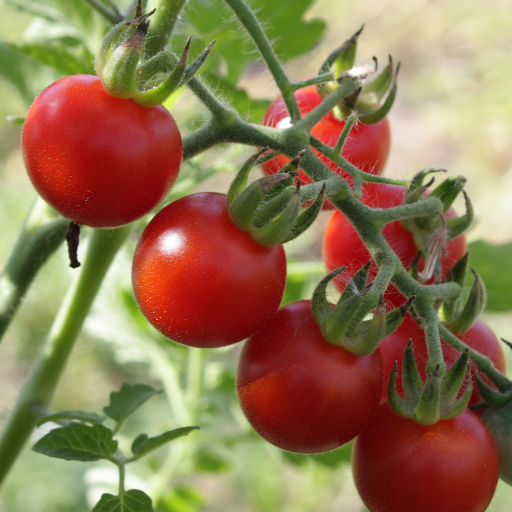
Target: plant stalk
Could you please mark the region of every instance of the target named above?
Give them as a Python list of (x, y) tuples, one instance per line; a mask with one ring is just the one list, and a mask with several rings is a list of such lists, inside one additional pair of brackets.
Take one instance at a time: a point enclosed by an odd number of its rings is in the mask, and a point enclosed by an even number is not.
[(166, 48), (170, 39), (180, 12), (187, 0), (149, 0), (147, 4), (146, 13), (156, 8), (156, 12), (152, 15), (149, 30), (146, 38), (145, 47), (146, 58), (150, 58)]
[(266, 63), (283, 97), (286, 106), (291, 118), (292, 122), (296, 122), (300, 120), (301, 116), (294, 93), (295, 88), (286, 75), (268, 39), (256, 17), (252, 11), (243, 0), (224, 0), (229, 5), (253, 40)]
[(44, 346), (23, 386), (16, 403), (8, 418), (0, 439), (0, 483), (2, 482), (25, 444), (36, 424), (38, 417), (37, 410), (48, 408), (71, 351), (105, 275), (117, 252), (130, 232), (130, 226), (110, 230), (95, 230), (90, 238), (88, 249), (78, 275), (62, 304)]

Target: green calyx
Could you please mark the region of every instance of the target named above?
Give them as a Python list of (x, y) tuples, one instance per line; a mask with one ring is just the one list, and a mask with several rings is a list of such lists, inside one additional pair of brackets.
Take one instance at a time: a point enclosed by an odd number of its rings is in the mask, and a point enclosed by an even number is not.
[(348, 284), (335, 307), (327, 300), (326, 291), (328, 283), (344, 271), (346, 267), (339, 268), (331, 272), (317, 285), (312, 298), (312, 309), (314, 317), (319, 326), (325, 340), (333, 344), (341, 346), (356, 355), (361, 356), (368, 355), (376, 350), (380, 341), (396, 329), (402, 322), (414, 298), (412, 298), (403, 306), (387, 313), (382, 294), (372, 293), (373, 283), (366, 284), (371, 261), (357, 272)]
[[(425, 263), (424, 270), (416, 275), (419, 281), (424, 283), (428, 282), (432, 276), (436, 276), (436, 280), (440, 283), (441, 275), (440, 258), (445, 249), (445, 244), (447, 240), (460, 235), (470, 227), (473, 221), (473, 209), (467, 194), (462, 190), (466, 180), (463, 176), (451, 177), (445, 180), (430, 193), (426, 190), (435, 182), (433, 178), (424, 183), (426, 177), (435, 172), (444, 172), (444, 169), (430, 168), (419, 172), (412, 180), (404, 198), (403, 204), (421, 203), (425, 201), (430, 201), (434, 198), (439, 200), (440, 208), (435, 215), (417, 215), (413, 217), (405, 218), (400, 221), (403, 227), (412, 232), (419, 251), (417, 259), (412, 266), (412, 274), (416, 273), (417, 264), (420, 257), (424, 257)], [(452, 217), (445, 215), (460, 192), (464, 194), (466, 205), (466, 213), (459, 217)]]
[[(396, 391), (397, 365), (396, 361), (390, 376), (387, 393), (390, 406), (397, 414), (413, 420), (422, 425), (430, 425), (444, 419), (451, 419), (461, 414), (467, 407), (472, 392), (471, 369), (469, 363), (469, 350), (464, 351), (456, 362), (442, 375), (439, 363), (423, 382), (418, 370), (412, 346), (412, 340), (410, 340), (405, 351), (402, 367), (402, 382), (404, 397), (400, 396)], [(465, 380), (466, 375), (468, 375), (468, 383), (461, 397), (457, 398)]]
[(278, 173), (259, 179), (247, 186), (248, 177), (251, 169), (259, 160), (259, 157), (269, 149), (265, 148), (251, 156), (244, 164), (231, 184), (227, 197), (228, 208), (231, 220), (240, 229), (249, 233), (258, 244), (265, 246), (271, 246), (284, 243), (294, 239), (305, 231), (315, 220), (323, 205), (325, 185), (321, 190), (312, 204), (301, 212), (300, 179), (294, 187), (292, 182), (298, 174), (297, 167), (305, 152), (301, 151), (295, 158), (284, 166)]
[[(437, 172), (445, 172), (444, 169), (430, 168), (421, 171), (412, 179), (404, 199), (403, 203), (408, 204), (415, 203), (423, 200), (426, 196), (430, 198), (434, 197), (439, 199), (442, 205), (442, 212), (443, 216), (447, 213), (457, 196), (462, 192), (464, 195), (466, 206), (466, 213), (460, 217), (444, 217), (444, 222), (446, 226), (446, 235), (447, 239), (451, 239), (459, 235), (468, 229), (471, 225), (474, 219), (474, 212), (471, 202), (463, 189), (467, 179), (463, 176), (449, 177), (441, 183), (427, 195), (427, 190), (434, 182), (433, 178), (425, 184), (423, 181), (429, 174)], [(428, 239), (439, 228), (443, 221), (439, 217), (419, 216), (401, 220), (403, 226), (414, 233), (418, 237)]]
[(359, 30), (339, 47), (329, 54), (319, 70), (319, 75), (324, 75), (332, 71), (337, 81), (324, 82), (317, 85), (319, 94), (324, 98), (334, 91), (346, 77), (362, 79), (364, 84), (352, 94), (340, 102), (334, 110), (334, 114), (341, 119), (346, 117), (353, 112), (357, 113), (359, 121), (368, 124), (376, 123), (384, 119), (390, 110), (395, 100), (397, 88), (396, 82), (399, 70), (399, 64), (395, 70), (391, 56), (387, 64), (380, 73), (377, 73), (377, 59), (373, 57), (373, 65), (355, 66), (358, 37), (363, 30), (364, 24)]
[(207, 57), (215, 41), (210, 44), (192, 64), (187, 65), (190, 37), (186, 42), (184, 50), (180, 60), (171, 51), (165, 50), (146, 60), (144, 53), (144, 43), (149, 25), (149, 17), (156, 11), (152, 10), (149, 14), (139, 16), (132, 20), (124, 21), (116, 25), (107, 33), (95, 57), (95, 71), (100, 78), (105, 89), (111, 95), (125, 99), (131, 99), (140, 104), (147, 107), (153, 107), (162, 103), (169, 96), (193, 77)]
[(441, 306), (440, 312), (443, 322), (450, 331), (456, 334), (460, 334), (469, 330), (475, 321), (485, 309), (487, 295), (485, 285), (481, 278), (474, 269), (470, 269), (473, 275), (473, 282), (468, 294), (464, 293), (463, 287), (466, 280), (468, 265), (468, 254), (466, 254), (453, 267), (447, 277), (447, 282), (453, 282), (458, 283), (461, 287), (461, 294), (456, 299), (445, 299)]

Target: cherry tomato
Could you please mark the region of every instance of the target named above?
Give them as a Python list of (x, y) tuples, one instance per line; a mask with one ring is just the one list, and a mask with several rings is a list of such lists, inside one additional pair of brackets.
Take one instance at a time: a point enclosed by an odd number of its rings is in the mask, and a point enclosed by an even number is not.
[[(344, 266), (349, 267), (333, 281), (342, 292), (358, 269), (365, 265), (371, 258), (370, 254), (356, 231), (350, 222), (340, 211), (336, 210), (328, 222), (324, 236), (323, 247), (323, 255), (325, 264), (328, 271)], [(400, 258), (406, 269), (409, 269), (418, 250), (414, 240), (413, 234), (396, 221), (386, 225), (383, 230), (383, 234), (390, 246)], [(374, 208), (387, 208), (400, 205), (406, 192), (404, 187), (382, 184), (366, 183), (364, 190), (362, 202), (367, 205)], [(441, 256), (441, 262), (444, 279), (448, 274), (450, 268), (468, 251), (464, 235), (461, 235), (445, 242), (446, 254)], [(394, 307), (401, 306), (405, 301), (405, 297), (391, 284), (385, 294), (386, 303)], [(369, 278), (373, 279), (378, 271), (375, 263), (370, 267)], [(446, 215), (451, 216), (455, 215), (455, 211), (451, 210)], [(423, 260), (419, 261), (419, 269), (423, 269)]]
[(36, 189), (46, 202), (65, 217), (79, 224), (100, 228), (110, 228), (130, 223), (152, 210), (167, 194), (176, 180), (182, 160), (182, 142), (178, 128), (173, 118), (164, 107), (145, 108), (130, 100), (116, 98), (105, 91), (98, 76), (74, 75), (58, 80), (43, 91), (29, 109), (22, 132), (22, 149), (28, 175)]
[[(409, 339), (413, 339), (413, 350), (420, 375), (425, 381), (428, 356), (427, 346), (423, 330), (408, 314), (402, 324), (391, 334), (381, 341), (379, 348), (382, 356), (385, 380), (382, 399), (387, 396), (387, 383), (389, 379), (389, 374), (393, 368), (394, 362), (398, 361), (397, 391), (402, 395), (402, 364), (405, 349)], [(457, 336), (469, 346), (488, 358), (500, 372), (505, 373), (506, 369), (505, 356), (499, 341), (490, 328), (482, 321), (477, 319), (471, 328), (465, 333)], [(448, 368), (459, 358), (460, 353), (442, 340), (443, 356)], [(482, 401), (473, 376), (473, 391), (469, 404), (473, 405)], [(486, 376), (478, 370), (475, 364), (470, 360), (473, 375), (476, 371), (488, 384), (492, 385)]]
[[(357, 123), (353, 128), (343, 150), (343, 156), (353, 164), (365, 172), (377, 175), (381, 174), (387, 159), (390, 147), (390, 130), (388, 120), (386, 119), (374, 124)], [(313, 127), (311, 135), (333, 148), (345, 126), (345, 121), (339, 119), (330, 113)], [(266, 126), (281, 128), (286, 128), (291, 125), (290, 118), (282, 97), (278, 97), (271, 105), (264, 116), (262, 124)], [(298, 90), (295, 94), (301, 115), (305, 116), (321, 103), (322, 99), (315, 85)], [(275, 173), (291, 159), (279, 154), (279, 156), (261, 165), (266, 175)], [(328, 167), (342, 176), (352, 185), (354, 181), (348, 174), (326, 157), (313, 150)], [(299, 169), (301, 183), (311, 183), (310, 178)]]
[(498, 481), (499, 465), (497, 448), (489, 431), (477, 416), (468, 410), (452, 420), (442, 420), (433, 425), (423, 426), (395, 414), (386, 402), (382, 402), (376, 414), (355, 441), (352, 454), (352, 467), (356, 487), (366, 506), (373, 512), (484, 512), (492, 499)]
[(286, 276), (286, 258), (282, 245), (264, 247), (256, 243), (249, 234), (238, 229), (230, 220), (225, 195), (214, 193), (198, 193), (180, 199), (168, 205), (157, 214), (148, 225), (142, 235), (135, 252), (132, 276), (136, 299), (146, 318), (163, 334), (177, 342), (194, 347), (219, 347), (233, 344), (252, 335), (271, 319), (279, 307), (284, 291)]
[(246, 342), (239, 361), (236, 382), (237, 391), (242, 410), (253, 427), (264, 439), (283, 449), (300, 453), (316, 453), (334, 449), (349, 441), (358, 434), (375, 411), (380, 400), (382, 381), (382, 362), (378, 350), (369, 356), (357, 357), (341, 347), (333, 345), (324, 340), (313, 317), (310, 301), (300, 301), (283, 306), (265, 327)]

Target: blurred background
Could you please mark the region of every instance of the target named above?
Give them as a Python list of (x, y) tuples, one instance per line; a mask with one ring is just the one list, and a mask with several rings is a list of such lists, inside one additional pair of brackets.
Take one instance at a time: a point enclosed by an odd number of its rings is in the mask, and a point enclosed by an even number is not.
[[(425, 167), (443, 167), (452, 175), (464, 175), (468, 180), (466, 188), (476, 210), (476, 222), (468, 237), (474, 265), (489, 286), (489, 303), (484, 318), (500, 338), (512, 339), (512, 181), (512, 30), (512, 3), (508, 0), (411, 0), (407, 2), (360, 0), (325, 0), (293, 2), (287, 0), (274, 6), (286, 21), (286, 11), (292, 4), (305, 6), (304, 20), (323, 20), (325, 28), (316, 21), (321, 37), (308, 54), (286, 60), (285, 69), (294, 80), (315, 73), (327, 54), (354, 33), (364, 22), (365, 28), (359, 39), (358, 60), (366, 63), (375, 55), (383, 64), (390, 53), (401, 65), (397, 100), (389, 116), (392, 132), (392, 148), (385, 175), (407, 179)], [(264, 442), (251, 430), (238, 407), (233, 388), (239, 346), (206, 352), (172, 345), (150, 327), (134, 306), (130, 287), (130, 264), (139, 228), (115, 261), (73, 354), (54, 402), (53, 410), (76, 409), (98, 412), (108, 403), (108, 395), (125, 381), (151, 383), (166, 390), (166, 394), (155, 398), (129, 422), (122, 434), (144, 431), (150, 435), (188, 424), (200, 424), (201, 430), (155, 453), (146, 461), (128, 468), (129, 484), (158, 496), (156, 512), (359, 512), (365, 510), (353, 485), (349, 466), (350, 446), (316, 457), (294, 456)], [(63, 73), (39, 64), (27, 69), (9, 68), (12, 46), (0, 44), (0, 265), (4, 266), (36, 195), (25, 174), (20, 151), (20, 126), (6, 120), (6, 116), (24, 116), (34, 95)], [(116, 471), (105, 463), (82, 464), (46, 458), (27, 449), (14, 468), (0, 496), (0, 512), (87, 511), (104, 490), (115, 491)], [(67, 266), (67, 252), (63, 246), (43, 267), (0, 346), (0, 420), (2, 424), (45, 337), (73, 274)], [(215, 148), (186, 165), (170, 200), (193, 190), (225, 190), (240, 162), (251, 152), (247, 147)], [(47, 32), (61, 1), (0, 0), (0, 39), (6, 43), (33, 42)], [(330, 214), (323, 211), (314, 228), (286, 249), (292, 265), (290, 296), (307, 296), (325, 270), (320, 255), (323, 228)], [(269, 73), (258, 59), (250, 55), (240, 73), (239, 87), (260, 103), (254, 105), (253, 116), (279, 94)], [(172, 97), (172, 112), (185, 135), (206, 113), (187, 89)], [(509, 512), (512, 489), (500, 482), (489, 512)], [(96, 17), (99, 29), (87, 35), (91, 48), (107, 25)], [(23, 90), (12, 84), (21, 71), (31, 76)], [(301, 29), (286, 25), (287, 37), (301, 38)], [(186, 30), (185, 18), (195, 16), (191, 6), (178, 30)], [(222, 9), (222, 20), (231, 23), (229, 12)], [(75, 38), (69, 31), (54, 37)], [(279, 28), (269, 24), (266, 28), (279, 34)], [(209, 4), (198, 0), (193, 5)]]

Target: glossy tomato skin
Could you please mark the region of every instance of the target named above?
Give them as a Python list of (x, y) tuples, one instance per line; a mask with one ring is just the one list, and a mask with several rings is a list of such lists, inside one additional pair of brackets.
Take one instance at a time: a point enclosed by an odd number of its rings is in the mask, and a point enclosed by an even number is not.
[(244, 346), (238, 365), (236, 387), (242, 410), (253, 427), (264, 439), (283, 449), (300, 453), (316, 453), (334, 449), (354, 438), (363, 428), (378, 406), (382, 383), (382, 362), (378, 350), (369, 356), (359, 357), (324, 340), (312, 314), (310, 301), (301, 301), (289, 304), (280, 309), (266, 327), (250, 338)]
[(423, 426), (395, 414), (385, 400), (361, 434), (355, 440), (352, 455), (352, 464), (354, 479), (357, 489), (366, 506), (373, 512), (484, 512), (492, 499), (497, 484), (499, 471), (498, 452), (491, 434), (479, 418), (467, 409), (462, 415), (450, 420), (442, 420), (433, 425)]
[[(375, 124), (358, 123), (353, 128), (343, 150), (343, 156), (353, 164), (365, 172), (378, 175), (382, 172), (388, 156), (390, 147), (390, 130), (387, 118)], [(338, 119), (330, 113), (312, 128), (311, 134), (330, 147), (334, 147), (345, 125), (345, 121)], [(285, 128), (290, 126), (290, 119), (283, 99), (280, 95), (271, 105), (262, 120), (263, 125), (272, 127)], [(298, 90), (295, 94), (298, 102), (300, 112), (303, 117), (312, 111), (322, 100), (315, 85)], [(291, 159), (280, 154), (279, 156), (263, 164), (262, 168), (267, 175), (274, 174)], [(326, 157), (316, 152), (322, 161), (330, 168), (345, 178), (352, 186), (353, 180), (349, 175)], [(300, 178), (303, 183), (311, 183), (310, 178), (299, 169)]]
[(182, 142), (178, 128), (173, 118), (164, 107), (145, 108), (130, 100), (116, 98), (105, 91), (98, 76), (73, 75), (58, 80), (43, 91), (36, 99), (28, 111), (22, 134), (22, 148), (25, 165), (30, 179), (36, 189), (46, 202), (63, 216), (79, 224), (100, 228), (111, 228), (130, 223), (152, 210), (166, 195), (176, 180), (182, 160)]
[(136, 299), (144, 315), (159, 331), (176, 342), (195, 347), (222, 347), (238, 342), (252, 335), (271, 319), (277, 310), (282, 299), (286, 277), (286, 258), (282, 245), (264, 247), (256, 243), (249, 234), (238, 229), (232, 222), (228, 213), (225, 194), (199, 193), (181, 198), (162, 209), (147, 226), (140, 239), (134, 255), (132, 278)]
[[(323, 255), (325, 264), (328, 271), (345, 266), (349, 267), (333, 282), (342, 292), (354, 274), (372, 258), (350, 221), (337, 209), (333, 214), (328, 223), (325, 231), (323, 243)], [(413, 234), (396, 221), (386, 225), (383, 230), (383, 235), (394, 251), (399, 257), (406, 269), (409, 269), (418, 250), (414, 240)], [(383, 184), (365, 183), (362, 202), (373, 208), (387, 208), (400, 205), (406, 192), (405, 187)], [(446, 278), (450, 269), (468, 251), (464, 235), (445, 241), (446, 253), (441, 258), (443, 277)], [(391, 284), (384, 295), (387, 306), (397, 307), (404, 304), (406, 298)], [(375, 262), (370, 269), (369, 279), (373, 279), (377, 273)], [(448, 216), (456, 215), (453, 210), (449, 210)], [(419, 269), (424, 268), (422, 259), (419, 265)]]
[[(413, 339), (413, 350), (421, 377), (425, 380), (426, 376), (426, 366), (428, 358), (428, 353), (423, 329), (408, 314), (401, 325), (392, 333), (381, 341), (379, 348), (382, 356), (385, 380), (382, 399), (387, 396), (387, 383), (395, 361), (398, 362), (397, 392), (402, 395), (402, 365), (404, 353), (409, 339)], [(471, 348), (488, 357), (494, 365), (500, 372), (505, 373), (506, 369), (505, 355), (498, 339), (489, 327), (478, 318), (471, 328), (465, 333), (456, 335)], [(449, 368), (459, 357), (460, 353), (442, 340), (443, 358)], [(473, 390), (469, 406), (479, 403), (482, 399), (478, 391), (474, 377), (473, 378)], [(492, 385), (486, 376), (478, 370), (475, 364), (470, 360), (473, 376), (477, 371), (483, 380)]]

